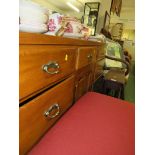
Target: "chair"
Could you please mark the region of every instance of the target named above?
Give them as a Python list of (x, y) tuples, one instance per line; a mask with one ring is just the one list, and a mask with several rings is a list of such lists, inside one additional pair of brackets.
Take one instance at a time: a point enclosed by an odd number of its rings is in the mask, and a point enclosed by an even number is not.
[(126, 81), (125, 78), (128, 74), (129, 73), (130, 67), (128, 62), (122, 59), (111, 57), (106, 55), (105, 58), (106, 58), (117, 61), (124, 63), (126, 65), (126, 69), (114, 68), (110, 68), (110, 70), (105, 75), (104, 85), (103, 90), (104, 94), (105, 94), (118, 98), (124, 99), (124, 86)]

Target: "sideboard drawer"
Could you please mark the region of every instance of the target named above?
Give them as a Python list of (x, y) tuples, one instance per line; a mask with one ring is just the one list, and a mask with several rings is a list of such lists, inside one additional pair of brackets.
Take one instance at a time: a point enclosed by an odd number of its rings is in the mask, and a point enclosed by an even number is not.
[(76, 48), (72, 47), (62, 47), (46, 45), (21, 45), (20, 48), (20, 71), (19, 75), (20, 75), (19, 79), (20, 83), (20, 100), (30, 95), (31, 95), (41, 89), (48, 86), (48, 85), (54, 83), (52, 82), (58, 81), (67, 75), (71, 74), (75, 69), (76, 52)]
[(77, 60), (76, 69), (79, 69), (95, 61), (96, 53), (96, 48), (90, 47), (81, 47), (83, 48), (79, 48), (78, 53)]
[[(25, 154), (39, 139), (46, 132), (48, 128), (50, 128), (59, 117), (72, 105), (74, 88), (74, 75), (44, 93), (38, 97), (37, 97), (31, 101), (20, 107), (20, 111), (19, 116), (20, 120), (19, 121), (20, 128), (19, 134), (20, 132), (20, 155)], [(48, 111), (51, 106), (54, 106), (52, 110), (48, 112)], [(45, 117), (45, 113), (46, 111), (46, 116)], [(54, 118), (50, 118), (50, 116), (52, 117)], [(59, 115), (58, 113), (59, 110)]]

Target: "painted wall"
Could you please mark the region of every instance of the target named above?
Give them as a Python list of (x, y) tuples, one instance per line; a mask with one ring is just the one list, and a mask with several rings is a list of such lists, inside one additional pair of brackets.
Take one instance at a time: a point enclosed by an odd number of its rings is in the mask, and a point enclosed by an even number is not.
[(131, 55), (132, 56), (132, 60), (135, 61), (135, 45), (133, 41), (131, 40), (125, 40), (123, 46), (123, 48), (127, 50)]
[(105, 12), (106, 10), (110, 15), (110, 12), (111, 0), (102, 0), (101, 3), (100, 7), (98, 20), (97, 27), (97, 28), (96, 32), (99, 33), (100, 33), (100, 31), (103, 27), (104, 22)]
[(83, 14), (83, 12), (78, 13), (74, 11), (66, 11), (62, 10), (57, 7), (53, 5), (49, 2), (46, 0), (30, 0), (37, 3), (44, 7), (45, 7), (50, 10), (53, 11), (55, 11), (65, 15), (73, 17), (77, 17), (77, 18), (81, 19), (81, 18)]
[(135, 41), (135, 30), (131, 29), (124, 29), (123, 32), (122, 36), (122, 40), (126, 40), (124, 39)]
[[(46, 0), (32, 0), (32, 1), (37, 3), (49, 9), (50, 10), (54, 11), (54, 10), (61, 13), (69, 16), (76, 17), (80, 19), (81, 19), (81, 18), (83, 14), (83, 12), (79, 13), (78, 13), (74, 11), (65, 11), (61, 10), (53, 5), (49, 2)], [(105, 14), (106, 9), (109, 13), (110, 12), (111, 0), (101, 0), (101, 3), (99, 13), (98, 19), (97, 28), (96, 32), (99, 33), (101, 29), (102, 28), (103, 28), (104, 19), (105, 15)]]
[(61, 10), (53, 5), (49, 2), (45, 0), (30, 0), (34, 2), (35, 2), (48, 9), (52, 11), (56, 11), (62, 13), (63, 14), (67, 14), (62, 10)]
[(123, 31), (122, 40), (124, 40), (124, 43), (123, 48), (127, 50), (128, 50), (128, 51), (131, 55), (132, 56), (132, 60), (135, 60), (135, 30), (131, 29), (124, 29)]

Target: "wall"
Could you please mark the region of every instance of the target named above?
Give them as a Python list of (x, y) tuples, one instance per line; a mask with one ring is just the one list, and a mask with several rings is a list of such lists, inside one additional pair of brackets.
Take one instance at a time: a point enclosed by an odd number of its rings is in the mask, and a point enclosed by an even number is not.
[[(100, 31), (103, 27), (104, 20), (105, 14), (106, 9), (108, 12), (109, 13), (110, 12), (111, 0), (100, 0), (100, 7), (98, 19), (97, 28), (96, 32), (99, 33), (100, 33)], [(77, 13), (74, 11), (65, 11), (61, 10), (53, 5), (49, 2), (46, 0), (30, 0), (37, 3), (49, 9), (49, 10), (56, 11), (69, 16), (73, 16), (73, 17), (75, 16), (80, 19), (81, 19), (81, 18), (83, 14), (83, 12), (79, 13)]]
[(66, 14), (66, 12), (65, 12), (62, 10), (61, 10), (53, 5), (49, 2), (46, 0), (30, 0), (37, 3), (44, 7), (45, 7), (50, 10), (52, 11), (56, 11), (62, 14)]
[(74, 11), (70, 11), (69, 9), (69, 11), (65, 11), (60, 9), (57, 7), (56, 7), (49, 2), (47, 1), (49, 0), (30, 0), (37, 3), (44, 7), (48, 8), (49, 10), (58, 12), (65, 15), (73, 17), (77, 17), (77, 18), (81, 19), (81, 18), (83, 14), (83, 12), (78, 13)]
[(131, 29), (125, 29), (123, 30), (122, 39), (125, 40), (125, 39), (135, 41), (135, 30)]
[(99, 33), (100, 33), (100, 31), (103, 27), (104, 22), (105, 12), (106, 11), (110, 14), (111, 0), (101, 0), (100, 10), (99, 11), (99, 15), (98, 19), (97, 28), (96, 32)]
[(132, 60), (135, 61), (135, 43), (134, 45), (133, 41), (129, 40), (125, 40), (123, 46), (123, 48), (127, 50), (131, 55), (132, 56)]
[[(122, 38), (120, 39), (124, 40), (124, 44), (123, 48), (127, 50), (128, 50), (128, 51), (131, 55), (132, 56), (132, 60), (135, 60), (135, 13), (134, 0), (124, 0), (123, 3), (124, 1), (122, 8), (120, 17), (119, 17), (114, 14), (114, 16), (112, 13), (111, 18), (111, 23), (123, 23), (123, 29)], [(111, 25), (112, 27), (112, 24)]]
[(122, 40), (124, 40), (124, 43), (123, 48), (127, 50), (128, 50), (128, 51), (131, 55), (133, 59), (131, 60), (135, 60), (135, 30), (131, 29), (124, 29), (123, 31)]

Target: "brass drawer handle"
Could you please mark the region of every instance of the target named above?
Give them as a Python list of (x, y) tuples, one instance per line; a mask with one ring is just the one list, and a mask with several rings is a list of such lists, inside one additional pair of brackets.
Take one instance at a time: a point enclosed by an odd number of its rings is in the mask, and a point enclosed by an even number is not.
[(91, 55), (93, 54), (90, 54), (87, 56), (88, 60), (91, 60), (93, 56)]
[[(60, 111), (60, 108), (58, 104), (56, 103), (57, 104), (53, 104), (48, 110), (44, 112), (44, 115), (45, 117), (54, 118), (59, 115)], [(53, 111), (52, 110), (56, 109), (57, 109), (57, 112), (54, 114), (49, 114)]]
[(57, 62), (53, 61), (52, 61), (47, 64), (43, 65), (42, 70), (43, 68), (43, 71), (47, 72), (49, 74), (55, 74), (59, 73), (59, 70), (51, 71), (49, 71), (50, 68), (55, 69), (56, 69), (60, 68), (59, 64)]

